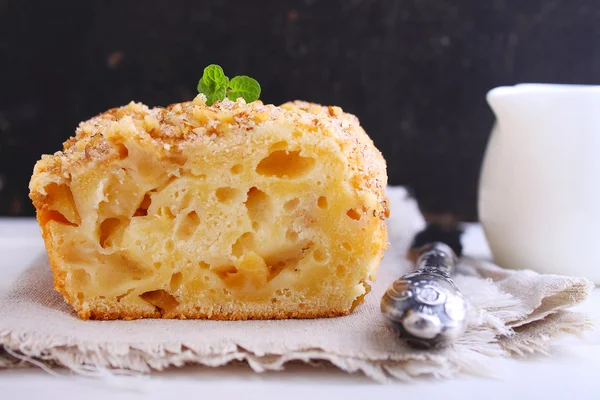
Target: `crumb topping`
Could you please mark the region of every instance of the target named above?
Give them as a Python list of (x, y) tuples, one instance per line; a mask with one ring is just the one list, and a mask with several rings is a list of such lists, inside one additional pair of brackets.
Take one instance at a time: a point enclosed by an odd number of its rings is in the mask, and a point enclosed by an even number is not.
[[(65, 142), (63, 150), (50, 155), (43, 155), (35, 166), (34, 174), (50, 174), (68, 181), (70, 168), (78, 163), (105, 162), (114, 156), (114, 144), (119, 142), (123, 134), (133, 135), (142, 145), (154, 147), (161, 156), (175, 156), (182, 146), (191, 145), (207, 136), (217, 140), (225, 133), (249, 135), (256, 126), (282, 121), (295, 125), (300, 129), (333, 138), (347, 155), (349, 167), (356, 170), (357, 178), (354, 185), (357, 190), (366, 189), (375, 193), (387, 211), (387, 204), (383, 192), (387, 182), (384, 159), (360, 125), (357, 116), (346, 113), (338, 106), (325, 106), (303, 101), (292, 101), (279, 106), (263, 103), (259, 100), (247, 104), (241, 97), (236, 102), (226, 99), (207, 107), (205, 95), (200, 94), (191, 101), (173, 104), (166, 107), (151, 108), (141, 103), (131, 102), (125, 106), (111, 109), (79, 124), (74, 135)], [(33, 177), (29, 187), (33, 191), (36, 187)]]

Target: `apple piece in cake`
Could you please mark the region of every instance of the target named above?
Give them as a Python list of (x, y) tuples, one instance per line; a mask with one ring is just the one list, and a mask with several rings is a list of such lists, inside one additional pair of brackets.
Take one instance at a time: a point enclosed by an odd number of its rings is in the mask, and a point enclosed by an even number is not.
[(384, 192), (387, 179), (384, 159), (359, 124), (357, 118), (337, 108), (296, 101), (277, 106), (226, 100), (207, 107), (202, 94), (192, 101), (155, 109), (136, 103), (110, 110), (79, 125), (74, 137), (65, 142), (63, 151), (44, 156), (36, 165), (30, 184), (30, 195), (37, 212), (54, 277), (55, 287), (83, 319), (189, 318), (232, 319), (308, 318), (338, 316), (350, 313), (368, 292), (388, 241), (385, 220), (389, 213)]

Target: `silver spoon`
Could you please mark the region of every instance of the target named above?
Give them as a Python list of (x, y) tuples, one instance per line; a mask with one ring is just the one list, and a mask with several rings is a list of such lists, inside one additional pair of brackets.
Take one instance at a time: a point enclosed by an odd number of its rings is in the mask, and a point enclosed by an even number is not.
[(457, 257), (449, 246), (440, 242), (433, 242), (421, 248), (416, 270), (403, 276), (392, 284), (383, 296), (381, 303), (381, 311), (388, 325), (403, 339), (411, 345), (422, 348), (442, 347), (456, 341), (466, 329), (469, 305), (450, 277), (455, 268)]

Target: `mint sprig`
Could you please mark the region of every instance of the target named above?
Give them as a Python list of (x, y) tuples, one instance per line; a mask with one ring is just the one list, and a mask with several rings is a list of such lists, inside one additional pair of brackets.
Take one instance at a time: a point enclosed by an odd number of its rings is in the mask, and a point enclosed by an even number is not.
[(234, 77), (230, 80), (224, 73), (223, 69), (219, 65), (211, 64), (204, 69), (203, 75), (197, 86), (198, 93), (203, 93), (206, 97), (206, 104), (210, 106), (215, 102), (223, 100), (227, 96), (230, 100), (234, 101), (241, 97), (248, 103), (255, 101), (260, 97), (261, 88), (258, 82), (253, 78), (243, 75)]
[(204, 69), (204, 73), (197, 86), (198, 92), (205, 94), (207, 99), (206, 104), (211, 105), (216, 101), (224, 99), (229, 81), (228, 77), (224, 73), (223, 69), (219, 65), (211, 64)]
[(248, 103), (257, 100), (259, 97), (261, 92), (261, 88), (258, 82), (254, 79), (244, 75), (234, 77), (229, 83), (228, 89), (230, 89), (227, 93), (227, 97), (234, 102), (237, 98), (242, 97)]

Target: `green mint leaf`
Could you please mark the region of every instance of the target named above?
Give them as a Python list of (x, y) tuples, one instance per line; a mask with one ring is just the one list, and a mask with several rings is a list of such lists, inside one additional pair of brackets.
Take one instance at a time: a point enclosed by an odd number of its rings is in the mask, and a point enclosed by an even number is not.
[(261, 88), (258, 82), (254, 79), (244, 75), (240, 76), (233, 77), (229, 82), (229, 86), (230, 90), (227, 92), (227, 96), (230, 100), (234, 101), (241, 96), (248, 103), (252, 102), (258, 99), (261, 92)]
[(203, 93), (207, 99), (206, 104), (210, 106), (215, 103), (214, 102), (223, 100), (226, 96), (227, 86), (229, 82), (228, 77), (224, 74), (223, 70), (219, 65), (211, 64), (204, 69), (204, 72), (202, 77), (198, 83), (197, 89), (199, 93)]
[(224, 86), (226, 87), (229, 81), (228, 77), (224, 73), (223, 69), (219, 65), (211, 64), (205, 68), (202, 79), (204, 79), (207, 84), (213, 84), (220, 86)]
[(203, 79), (201, 79), (198, 84), (198, 92), (203, 93), (206, 97), (206, 105), (210, 106), (214, 104), (216, 101), (220, 101), (224, 99), (226, 95), (226, 90), (227, 90), (226, 86), (207, 85)]

